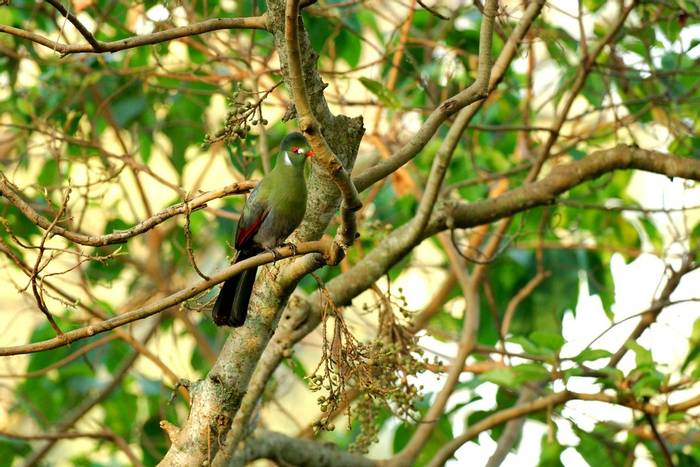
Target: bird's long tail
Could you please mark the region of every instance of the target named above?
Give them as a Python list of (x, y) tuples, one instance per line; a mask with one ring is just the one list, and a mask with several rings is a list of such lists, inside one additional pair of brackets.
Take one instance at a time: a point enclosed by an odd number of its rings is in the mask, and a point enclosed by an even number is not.
[[(256, 276), (257, 267), (253, 267), (242, 272), (225, 281), (212, 310), (212, 317), (215, 323), (220, 326), (227, 325), (225, 326), (239, 327), (243, 325), (247, 316), (248, 307), (252, 291)], [(253, 255), (240, 253), (236, 259), (236, 263)]]

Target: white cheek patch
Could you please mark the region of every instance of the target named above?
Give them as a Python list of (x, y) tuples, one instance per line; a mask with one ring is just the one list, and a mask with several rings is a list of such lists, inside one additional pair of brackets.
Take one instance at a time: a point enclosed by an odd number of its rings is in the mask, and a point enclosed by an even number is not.
[(285, 151), (284, 156), (283, 163), (288, 166), (292, 166), (292, 162), (289, 156), (288, 152)]

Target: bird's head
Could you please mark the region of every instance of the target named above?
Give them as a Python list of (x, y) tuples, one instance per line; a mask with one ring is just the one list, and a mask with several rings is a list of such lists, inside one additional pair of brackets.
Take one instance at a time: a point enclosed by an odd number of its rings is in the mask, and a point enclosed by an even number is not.
[(293, 165), (303, 165), (306, 158), (314, 156), (307, 139), (299, 132), (292, 132), (284, 138), (281, 144), (281, 149), (283, 154), (286, 153), (286, 158), (287, 156)]

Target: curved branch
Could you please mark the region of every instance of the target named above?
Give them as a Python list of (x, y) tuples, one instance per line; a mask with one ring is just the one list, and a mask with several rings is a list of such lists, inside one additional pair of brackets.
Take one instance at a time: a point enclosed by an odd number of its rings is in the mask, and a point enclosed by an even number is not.
[[(455, 227), (468, 228), (489, 223), (527, 210), (537, 206), (553, 204), (559, 195), (584, 182), (618, 169), (636, 169), (700, 181), (700, 161), (621, 145), (614, 148), (595, 152), (583, 159), (555, 167), (548, 175), (533, 183), (513, 189), (499, 196), (471, 203), (463, 202), (444, 202), (436, 207), (433, 217), (423, 233), (412, 242), (403, 242), (411, 235), (410, 222), (396, 229), (362, 259), (346, 272), (328, 282), (326, 287), (334, 302), (339, 306), (347, 305), (355, 297), (368, 288), (415, 247), (420, 241), (446, 229)], [(305, 309), (308, 314), (303, 325), (295, 331), (295, 342), (301, 340), (305, 335), (314, 330), (320, 321), (321, 309), (314, 305), (317, 301), (311, 296)]]
[(60, 336), (40, 342), (10, 347), (0, 347), (0, 356), (24, 354), (52, 349), (66, 345), (72, 342), (98, 334), (153, 315), (163, 311), (203, 292), (215, 285), (232, 277), (244, 270), (298, 254), (317, 253), (326, 253), (330, 243), (322, 240), (299, 244), (295, 247), (286, 246), (276, 249), (272, 252), (266, 252), (236, 263), (218, 273), (211, 276), (209, 280), (203, 280), (194, 285), (172, 294), (160, 300), (145, 305), (134, 310), (94, 324), (70, 331), (65, 332)]
[(341, 211), (341, 217), (342, 225), (338, 232), (338, 239), (344, 247), (348, 247), (354, 242), (357, 229), (354, 212), (360, 209), (362, 205), (356, 188), (348, 172), (329, 146), (322, 133), (320, 125), (312, 111), (302, 72), (301, 56), (299, 38), (299, 0), (289, 0), (286, 5), (285, 16), (285, 34), (289, 72), (289, 81), (291, 85), (295, 106), (299, 117), (300, 128), (306, 137), (315, 153), (315, 158), (324, 168), (336, 185), (340, 192), (343, 200)]
[[(501, 81), (519, 46), (533, 22), (540, 12), (546, 0), (536, 0), (531, 2), (518, 24), (509, 37), (500, 54), (490, 71), (490, 79), (487, 78), (488, 86), (485, 93), (478, 85), (476, 81), (466, 89), (445, 101), (433, 111), (415, 135), (395, 153), (387, 159), (371, 167), (352, 179), (359, 191), (363, 191), (373, 184), (387, 176), (408, 162), (420, 152), (430, 140), (443, 122), (449, 117), (466, 106), (482, 101)], [(480, 54), (479, 70), (481, 70), (481, 52)]]
[(650, 414), (683, 412), (700, 404), (700, 396), (672, 405), (663, 405), (643, 404), (632, 401), (620, 401), (614, 396), (602, 393), (594, 394), (579, 393), (568, 391), (562, 391), (522, 404), (497, 412), (471, 426), (462, 434), (443, 446), (436, 454), (430, 462), (429, 467), (440, 467), (464, 444), (482, 433), (508, 421), (522, 417), (526, 415), (559, 405), (571, 400), (577, 400), (605, 402), (643, 411)]
[(488, 223), (526, 210), (538, 206), (553, 204), (558, 196), (578, 185), (612, 171), (624, 169), (635, 169), (692, 180), (700, 181), (700, 161), (625, 145), (619, 145), (613, 148), (597, 151), (582, 159), (554, 167), (549, 174), (536, 182), (513, 189), (498, 197), (472, 203), (462, 202), (447, 206), (441, 215), (436, 216), (428, 230), (433, 233), (447, 228), (451, 221), (454, 227), (466, 228)]
[(0, 171), (0, 193), (18, 209), (33, 223), (46, 230), (50, 230), (52, 235), (58, 235), (76, 243), (87, 246), (102, 246), (126, 242), (130, 238), (143, 233), (172, 217), (179, 214), (184, 214), (205, 207), (207, 202), (233, 194), (239, 194), (247, 192), (255, 186), (256, 181), (237, 182), (216, 190), (199, 195), (188, 201), (177, 204), (161, 211), (128, 229), (103, 235), (92, 235), (71, 231), (63, 227), (54, 224), (45, 217), (38, 213), (16, 193), (16, 189)]
[(267, 20), (266, 15), (256, 17), (238, 18), (215, 18), (185, 26), (177, 27), (149, 34), (140, 35), (109, 42), (96, 41), (90, 32), (85, 30), (92, 38), (94, 42), (86, 44), (62, 44), (35, 33), (6, 25), (0, 25), (0, 31), (18, 37), (29, 40), (59, 52), (64, 55), (79, 53), (95, 53), (114, 52), (142, 46), (156, 44), (184, 37), (193, 36), (222, 29), (250, 29), (267, 30)]

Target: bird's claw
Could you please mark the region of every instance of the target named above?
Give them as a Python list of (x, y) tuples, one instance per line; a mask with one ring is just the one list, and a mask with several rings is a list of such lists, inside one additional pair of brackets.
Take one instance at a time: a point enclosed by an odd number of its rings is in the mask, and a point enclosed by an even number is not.
[(282, 245), (283, 246), (289, 247), (292, 253), (292, 256), (296, 256), (298, 252), (297, 245), (293, 243), (289, 242), (287, 242)]
[(276, 249), (272, 248), (266, 248), (265, 251), (271, 253), (273, 256), (273, 264), (276, 264), (276, 261), (280, 259), (280, 256)]

